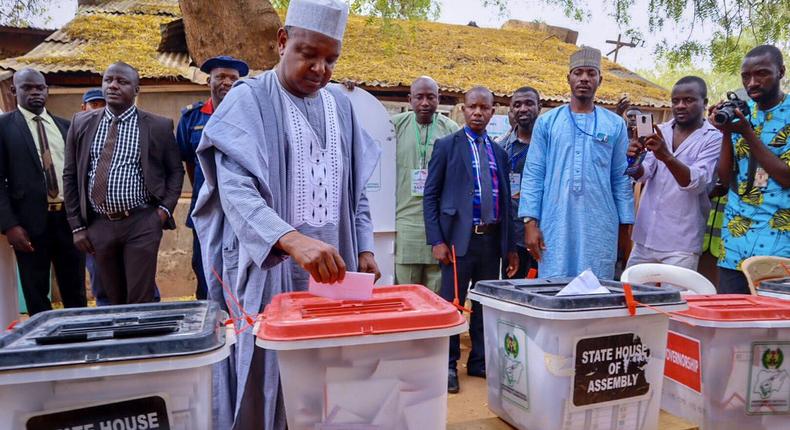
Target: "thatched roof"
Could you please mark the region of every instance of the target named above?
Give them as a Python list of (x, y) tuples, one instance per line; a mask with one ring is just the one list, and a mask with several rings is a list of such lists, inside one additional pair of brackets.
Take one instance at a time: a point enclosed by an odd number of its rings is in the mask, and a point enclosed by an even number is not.
[[(568, 57), (577, 47), (542, 32), (514, 29), (492, 29), (418, 21), (397, 21), (383, 27), (377, 19), (351, 16), (344, 41), (343, 52), (332, 79), (353, 81), (362, 86), (385, 88), (404, 88), (417, 76), (428, 75), (436, 79), (444, 93), (460, 93), (475, 85), (485, 85), (500, 96), (508, 96), (518, 87), (529, 85), (538, 89), (545, 100), (564, 101), (568, 99), (567, 70)], [(97, 74), (114, 61), (123, 60), (139, 68), (142, 77), (205, 84), (205, 75), (200, 74), (191, 62), (188, 53), (162, 53), (157, 51), (161, 38), (160, 26), (179, 18), (178, 0), (110, 0), (97, 6), (80, 7), (74, 20), (24, 56), (0, 61), (0, 69), (13, 70), (26, 66), (34, 67), (45, 73), (79, 72)], [(604, 82), (597, 94), (601, 102), (613, 104), (626, 92), (635, 105), (666, 107), (669, 96), (668, 91), (605, 59), (603, 65)]]

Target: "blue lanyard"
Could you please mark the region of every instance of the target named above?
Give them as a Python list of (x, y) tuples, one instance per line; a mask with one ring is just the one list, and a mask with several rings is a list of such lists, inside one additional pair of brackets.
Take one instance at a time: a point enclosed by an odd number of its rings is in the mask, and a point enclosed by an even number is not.
[(586, 135), (596, 140), (601, 140), (597, 136), (597, 122), (598, 118), (597, 113), (597, 109), (594, 107), (593, 111), (594, 115), (594, 124), (593, 133), (591, 134), (580, 128), (576, 122), (573, 113), (571, 112), (570, 105), (567, 105), (567, 109), (568, 115), (571, 121), (577, 130)]
[[(519, 161), (526, 156), (526, 155), (529, 148), (528, 146), (522, 150), (518, 153), (510, 156), (511, 172), (515, 172), (516, 171), (516, 167)], [(511, 145), (511, 149), (513, 149), (514, 145)]]

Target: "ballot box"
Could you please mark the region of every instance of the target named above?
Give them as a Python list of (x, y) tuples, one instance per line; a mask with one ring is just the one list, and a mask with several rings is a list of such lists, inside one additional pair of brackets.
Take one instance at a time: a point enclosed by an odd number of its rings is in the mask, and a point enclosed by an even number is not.
[(657, 430), (669, 318), (664, 312), (687, 309), (677, 289), (633, 285), (632, 290), (635, 301), (648, 306), (637, 306), (631, 316), (621, 283), (610, 281), (599, 281), (605, 290), (598, 294), (557, 295), (570, 279), (479, 281), (470, 293), (470, 299), (481, 302), (483, 309), (489, 410), (518, 429), (575, 429)]
[(257, 346), (277, 352), (288, 426), (292, 430), (420, 430), (445, 428), (446, 423), (449, 337), (467, 330), (466, 320), (452, 305), (423, 286), (403, 285), (374, 287), (372, 299), (364, 301), (331, 299), (300, 292), (277, 295), (265, 309), (256, 327)]
[(779, 279), (762, 281), (756, 290), (758, 296), (765, 296), (778, 298), (786, 300), (790, 300), (790, 277)]
[(0, 429), (46, 430), (159, 429), (199, 430), (212, 428), (212, 365), (228, 356), (233, 332), (226, 336), (225, 315), (214, 302), (194, 301), (55, 310), (37, 314), (14, 329), (0, 339)]
[(674, 316), (670, 322), (662, 402), (662, 408), (670, 413), (695, 423), (705, 430), (765, 430), (790, 429), (790, 302), (776, 298), (744, 295), (716, 295), (712, 296), (687, 296), (689, 309)]

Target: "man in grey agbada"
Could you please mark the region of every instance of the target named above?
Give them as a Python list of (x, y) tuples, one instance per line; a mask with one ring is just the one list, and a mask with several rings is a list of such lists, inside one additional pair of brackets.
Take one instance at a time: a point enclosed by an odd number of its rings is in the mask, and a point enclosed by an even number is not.
[[(236, 296), (248, 315), (259, 314), (277, 293), (307, 289), (309, 275), (321, 282), (333, 282), (343, 278), (346, 270), (379, 273), (373, 257), (373, 228), (365, 188), (381, 153), (374, 141), (362, 131), (349, 100), (337, 88), (325, 88), (340, 54), (349, 6), (338, 0), (291, 0), (284, 27), (277, 32), (280, 61), (274, 70), (237, 83), (208, 121), (196, 153), (206, 176), (192, 215), (201, 246), (210, 299), (224, 306), (229, 292)], [(286, 425), (275, 352), (256, 348), (252, 329), (241, 332), (230, 358), (215, 366), (214, 391), (214, 429), (284, 429)], [(238, 317), (239, 309), (231, 309)]]

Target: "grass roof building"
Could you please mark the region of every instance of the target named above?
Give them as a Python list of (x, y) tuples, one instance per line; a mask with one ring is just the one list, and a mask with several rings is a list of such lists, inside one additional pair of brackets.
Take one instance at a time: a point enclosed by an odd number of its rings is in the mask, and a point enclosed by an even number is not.
[[(568, 101), (567, 68), (569, 55), (579, 47), (560, 39), (554, 34), (507, 23), (504, 30), (420, 21), (393, 21), (383, 25), (379, 19), (351, 16), (346, 33), (342, 55), (332, 79), (339, 81), (348, 80), (369, 91), (383, 101), (397, 103), (388, 107), (397, 111), (400, 102), (406, 102), (410, 82), (418, 76), (429, 75), (439, 82), (443, 105), (451, 106), (459, 102), (464, 91), (475, 85), (483, 85), (493, 90), (500, 104), (507, 104), (513, 91), (525, 84), (539, 89), (545, 106), (554, 106)], [(32, 67), (44, 73), (51, 88), (51, 111), (67, 117), (79, 108), (79, 96), (85, 89), (100, 85), (100, 74), (112, 62), (122, 60), (138, 68), (142, 77), (142, 93), (138, 102), (144, 108), (177, 119), (180, 108), (207, 95), (206, 77), (191, 61), (180, 20), (178, 0), (80, 0), (76, 17), (25, 55), (0, 60), (0, 108), (13, 109), (14, 102), (7, 91), (13, 71), (26, 67)], [(604, 81), (598, 92), (598, 101), (611, 108), (623, 94), (628, 94), (634, 104), (660, 113), (668, 108), (669, 92), (605, 58), (603, 64)], [(262, 42), (250, 39), (251, 44)]]
[[(417, 76), (430, 75), (440, 85), (440, 109), (447, 114), (460, 102), (465, 91), (476, 85), (485, 85), (495, 93), (497, 102), (506, 106), (513, 91), (526, 85), (538, 88), (545, 108), (556, 106), (568, 100), (567, 70), (569, 57), (578, 47), (565, 34), (570, 30), (536, 26), (506, 25), (506, 29), (493, 29), (419, 21), (397, 21), (384, 24), (376, 19), (351, 16), (345, 36), (342, 55), (332, 78), (338, 81), (352, 81), (378, 98), (394, 113), (406, 110), (409, 85)], [(124, 61), (139, 69), (141, 77), (141, 92), (136, 103), (143, 109), (178, 120), (182, 107), (209, 96), (206, 77), (190, 59), (178, 0), (80, 0), (75, 18), (24, 55), (0, 59), (0, 109), (7, 111), (17, 107), (9, 91), (14, 71), (30, 66), (44, 73), (51, 90), (47, 110), (68, 119), (80, 109), (82, 95), (87, 89), (101, 86), (101, 72), (114, 61)], [(669, 92), (605, 58), (603, 64), (604, 82), (598, 92), (599, 102), (612, 109), (622, 94), (628, 94), (634, 104), (662, 119), (668, 116)], [(166, 232), (161, 243), (157, 280), (165, 296), (186, 296), (193, 293), (195, 284), (190, 265), (192, 234), (179, 222), (178, 230)], [(186, 184), (174, 217), (182, 221), (189, 206), (190, 187)], [(263, 44), (261, 40), (241, 40), (246, 44)], [(234, 38), (245, 38), (241, 30)]]

